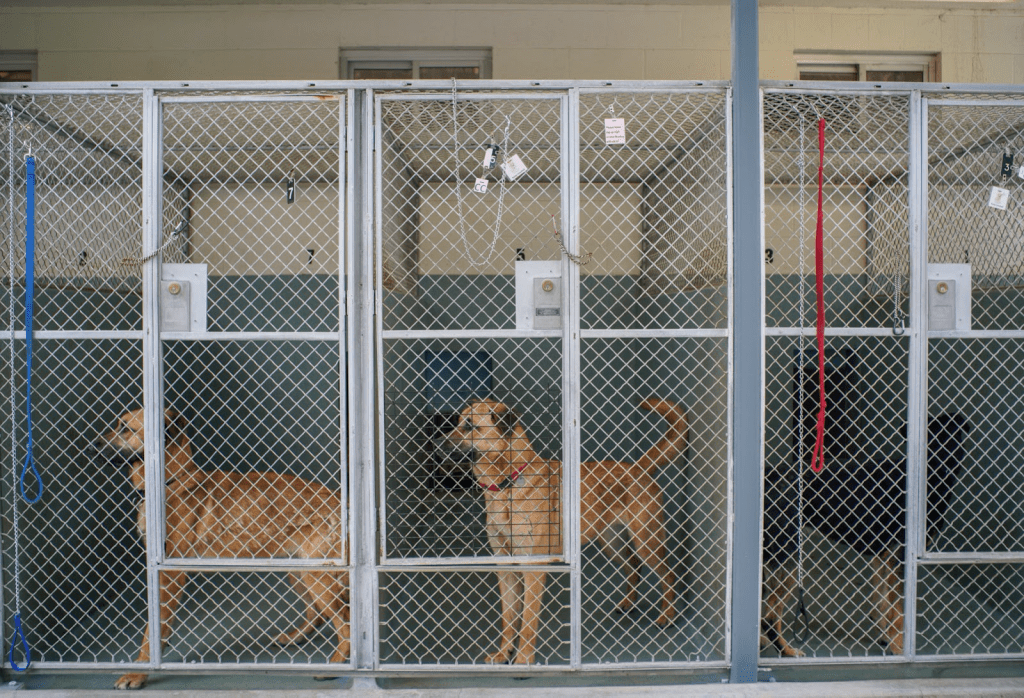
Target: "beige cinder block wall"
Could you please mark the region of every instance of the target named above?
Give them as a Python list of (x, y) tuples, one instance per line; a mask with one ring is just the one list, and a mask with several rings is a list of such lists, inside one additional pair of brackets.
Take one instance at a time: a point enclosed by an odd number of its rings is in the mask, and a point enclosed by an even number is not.
[[(487, 46), (493, 48), (493, 77), (500, 79), (725, 79), (729, 77), (729, 4), (524, 4), (432, 4), (409, 2), (369, 5), (349, 2), (297, 4), (249, 3), (84, 7), (55, 0), (7, 0), (0, 9), (0, 50), (38, 50), (40, 80), (277, 79), (337, 79), (339, 48), (365, 46)], [(795, 79), (794, 50), (941, 52), (941, 79), (950, 82), (1024, 83), (1024, 13), (1017, 3), (1007, 9), (991, 3), (968, 9), (916, 8), (908, 1), (895, 7), (825, 8), (763, 4), (761, 11), (761, 70), (763, 79)]]

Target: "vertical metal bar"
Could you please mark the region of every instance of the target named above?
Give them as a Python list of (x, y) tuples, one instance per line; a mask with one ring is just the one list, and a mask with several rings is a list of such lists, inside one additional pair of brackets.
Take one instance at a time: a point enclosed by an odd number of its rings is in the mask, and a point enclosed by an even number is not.
[(927, 390), (927, 317), (925, 305), (927, 301), (927, 132), (926, 123), (927, 103), (922, 99), (920, 91), (913, 91), (910, 99), (908, 185), (909, 207), (909, 324), (907, 422), (907, 504), (904, 597), (904, 655), (912, 659), (916, 654), (916, 621), (917, 561), (924, 549), (926, 452)]
[(372, 122), (372, 92), (356, 91), (353, 95), (351, 153), (354, 204), (358, 208), (353, 213), (353, 226), (348, 237), (349, 331), (348, 352), (349, 370), (353, 378), (350, 388), (352, 481), (350, 488), (353, 511), (353, 572), (351, 576), (353, 667), (370, 671), (376, 667), (376, 627), (375, 512), (374, 485), (375, 469), (374, 446), (374, 388), (372, 264), (373, 219), (372, 206), (372, 144), (369, 126)]
[[(388, 466), (386, 455), (384, 416), (383, 412), (384, 380), (382, 324), (382, 284), (373, 283), (371, 287), (374, 316), (374, 343), (379, 357), (374, 374), (376, 395), (380, 413), (375, 423), (376, 451), (379, 455), (377, 504), (378, 550), (381, 559), (387, 559), (386, 494), (385, 471)], [(368, 198), (373, 212), (371, 235), (367, 243), (371, 252), (370, 263), (374, 280), (382, 278), (383, 258), (382, 247), (383, 235), (383, 184), (381, 180), (383, 176), (382, 117), (382, 105), (380, 99), (376, 97), (370, 101), (374, 106), (370, 119), (372, 139), (371, 178), (371, 192)]]
[(733, 215), (735, 242), (733, 293), (733, 356), (735, 396), (733, 407), (734, 506), (732, 563), (733, 570), (731, 658), (731, 682), (747, 683), (756, 681), (759, 644), (759, 629), (761, 509), (763, 480), (764, 378), (764, 300), (763, 235), (761, 213), (763, 182), (760, 178), (760, 112), (758, 74), (758, 0), (732, 0), (731, 20), (734, 148), (733, 155)]
[[(566, 476), (563, 491), (565, 515), (562, 522), (566, 559), (570, 568), (570, 666), (577, 669), (581, 664), (581, 571), (580, 548), (580, 367), (579, 300), (580, 267), (567, 257), (563, 257), (563, 307), (567, 310), (563, 315), (563, 420), (565, 437), (563, 447), (563, 472)], [(580, 245), (579, 220), (579, 89), (574, 87), (562, 101), (562, 169), (562, 215), (566, 249), (578, 255)]]
[[(725, 92), (724, 107), (726, 156), (727, 234), (727, 287), (729, 295), (727, 302), (727, 327), (728, 331), (726, 368), (727, 394), (727, 467), (726, 471), (727, 481), (727, 522), (733, 521), (735, 514), (734, 499), (733, 412), (734, 401), (733, 360), (732, 344), (734, 340), (734, 324), (735, 310), (733, 300), (735, 246), (734, 241), (733, 186), (732, 94), (731, 88)], [(726, 524), (726, 582), (724, 626), (725, 660), (729, 662), (731, 657), (733, 578), (732, 552), (733, 548), (733, 526)], [(761, 164), (761, 181), (763, 181), (763, 141), (759, 149), (759, 157)], [(763, 201), (759, 216), (764, 221)]]
[(339, 156), (338, 220), (339, 344), (339, 417), (340, 440), (339, 447), (342, 461), (339, 465), (339, 476), (344, 475), (340, 494), (341, 506), (343, 559), (350, 562), (349, 535), (351, 529), (348, 484), (351, 480), (348, 441), (349, 427), (348, 406), (348, 388), (351, 378), (348, 374), (347, 345), (348, 294), (347, 289), (347, 240), (346, 231), (351, 230), (350, 218), (351, 177), (347, 176), (351, 171), (351, 144), (349, 140), (351, 132), (352, 90), (348, 90), (343, 104), (339, 104), (339, 147), (343, 149)]
[[(161, 663), (160, 572), (164, 556), (164, 452), (163, 443), (164, 425), (162, 348), (159, 333), (159, 293), (160, 255), (155, 255), (142, 265), (143, 338), (142, 343), (143, 367), (144, 445), (147, 567), (147, 582), (149, 606), (149, 637), (151, 665), (157, 668)], [(143, 218), (142, 243), (143, 259), (160, 247), (162, 194), (161, 105), (152, 88), (143, 91)]]

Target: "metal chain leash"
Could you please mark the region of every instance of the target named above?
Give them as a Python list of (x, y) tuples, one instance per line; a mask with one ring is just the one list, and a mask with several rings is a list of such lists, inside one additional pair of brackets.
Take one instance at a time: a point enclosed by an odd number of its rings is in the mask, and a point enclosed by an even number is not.
[[(503, 169), (499, 185), (499, 191), (497, 217), (492, 233), (491, 246), (485, 258), (474, 259), (466, 233), (464, 206), (462, 191), (462, 184), (459, 177), (459, 165), (458, 152), (459, 146), (458, 133), (457, 96), (457, 79), (452, 77), (452, 110), (454, 139), (453, 148), (455, 183), (458, 205), (458, 215), (461, 238), (467, 259), (472, 266), (479, 268), (488, 263), (494, 256), (498, 242), (504, 207), (505, 183), (506, 178)], [(509, 134), (511, 123), (511, 117), (507, 116), (501, 148), (503, 165), (507, 160)]]

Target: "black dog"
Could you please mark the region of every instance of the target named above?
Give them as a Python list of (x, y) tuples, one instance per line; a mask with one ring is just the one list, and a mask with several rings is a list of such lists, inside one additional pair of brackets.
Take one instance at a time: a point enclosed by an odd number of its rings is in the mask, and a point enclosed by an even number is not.
[[(861, 554), (870, 556), (873, 570), (873, 598), (879, 626), (889, 651), (895, 654), (902, 653), (904, 620), (901, 605), (901, 567), (905, 557), (906, 485), (907, 464), (905, 459), (872, 460), (855, 458), (831, 459), (819, 474), (804, 468), (803, 521), (833, 542), (848, 545)], [(782, 636), (781, 621), (783, 610), (795, 584), (795, 572), (789, 564), (797, 554), (798, 517), (795, 484), (787, 482), (778, 468), (766, 471), (764, 521), (765, 611), (762, 617), (762, 644), (772, 643), (783, 656), (801, 657), (803, 653), (789, 645)], [(943, 414), (929, 420), (928, 430), (926, 535), (930, 541), (941, 531), (951, 493), (957, 481), (965, 453), (963, 445), (970, 427), (962, 414)]]

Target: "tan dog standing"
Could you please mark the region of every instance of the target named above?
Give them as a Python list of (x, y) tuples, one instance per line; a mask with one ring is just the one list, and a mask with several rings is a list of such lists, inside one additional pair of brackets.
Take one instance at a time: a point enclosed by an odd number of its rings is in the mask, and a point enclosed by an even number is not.
[[(165, 411), (166, 553), (167, 557), (236, 558), (339, 558), (343, 553), (341, 521), (342, 505), (339, 494), (321, 485), (293, 476), (271, 472), (243, 473), (201, 470), (193, 461), (191, 444), (185, 433), (186, 421), (172, 410)], [(288, 575), (307, 605), (305, 623), (290, 633), (282, 633), (275, 641), (282, 645), (302, 644), (313, 630), (329, 619), (337, 631), (338, 647), (330, 662), (346, 662), (350, 648), (348, 581), (347, 572), (308, 571)], [(135, 410), (122, 415), (113, 431), (100, 437), (95, 445), (100, 451), (117, 455), (131, 461), (130, 478), (136, 490), (145, 490), (143, 410)], [(166, 643), (188, 574), (182, 571), (165, 571), (160, 574), (161, 639)], [(147, 674), (129, 672), (118, 679), (115, 686), (120, 689), (139, 688), (145, 684)], [(147, 624), (137, 662), (150, 661), (149, 631)], [(144, 498), (138, 507), (138, 529), (145, 537), (146, 515)]]
[[(515, 412), (504, 404), (491, 400), (473, 401), (462, 410), (457, 427), (446, 437), (453, 446), (473, 454), (475, 477), (484, 491), (488, 539), (495, 555), (558, 555), (562, 553), (561, 462), (538, 457)], [(581, 543), (599, 539), (608, 555), (625, 568), (627, 583), (619, 609), (627, 613), (636, 602), (641, 561), (654, 571), (661, 582), (661, 612), (656, 622), (664, 627), (674, 621), (675, 576), (666, 561), (661, 490), (654, 478), (654, 469), (666, 464), (685, 448), (688, 432), (686, 414), (670, 401), (651, 398), (642, 402), (639, 407), (659, 413), (669, 422), (667, 434), (634, 464), (612, 461), (581, 463)], [(543, 572), (497, 571), (502, 608), (502, 635), (498, 651), (483, 658), (486, 663), (506, 663), (514, 657), (514, 664), (534, 664), (537, 629), (546, 576)], [(628, 530), (633, 549), (615, 543), (620, 532)]]

